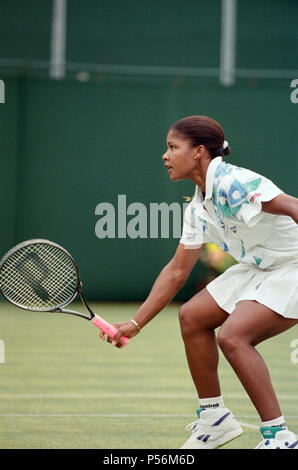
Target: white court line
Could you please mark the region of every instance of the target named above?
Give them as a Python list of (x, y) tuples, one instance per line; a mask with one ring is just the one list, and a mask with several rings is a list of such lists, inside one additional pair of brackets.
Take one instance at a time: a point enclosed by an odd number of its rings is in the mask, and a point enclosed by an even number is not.
[(100, 413), (78, 414), (70, 414), (66, 413), (54, 414), (21, 414), (5, 413), (0, 415), (0, 417), (31, 417), (44, 418), (42, 417), (48, 418), (52, 417), (57, 418), (75, 418), (79, 417), (102, 418), (135, 418), (192, 418), (195, 416), (192, 414), (133, 414), (118, 414)]
[[(161, 399), (197, 399), (196, 395), (188, 394), (171, 394), (149, 393), (125, 393), (125, 395), (122, 393), (106, 393), (88, 393), (84, 394), (74, 393), (62, 393), (54, 394), (50, 393), (46, 394), (0, 394), (0, 399), (60, 399), (66, 398), (66, 399), (105, 398), (119, 398), (123, 399), (128, 398), (137, 398), (142, 399), (146, 398)], [(246, 395), (236, 394), (230, 394), (226, 395), (226, 399), (249, 400), (249, 399)], [(278, 395), (278, 398), (282, 400), (298, 400), (298, 395)]]
[(246, 427), (252, 429), (259, 430), (260, 426), (257, 426), (255, 425), (242, 422), (239, 422), (240, 425), (244, 427)]
[[(123, 418), (127, 419), (130, 418), (194, 418), (194, 414), (143, 414), (139, 413), (135, 414), (134, 413), (128, 414), (122, 414), (100, 413), (76, 413), (78, 414), (69, 413), (35, 414), (31, 413), (1, 413), (0, 417), (13, 418), (25, 418), (29, 417), (36, 418), (78, 418), (82, 417), (91, 418), (116, 418), (114, 419)], [(254, 415), (237, 415), (238, 418), (253, 419), (258, 419), (258, 417)], [(298, 416), (288, 416), (287, 419), (298, 419)], [(249, 427), (254, 426), (246, 423), (242, 423), (244, 426), (245, 424)]]
[[(168, 419), (170, 418), (174, 418), (193, 419), (194, 415), (192, 414), (106, 414), (102, 413), (84, 414), (66, 414), (68, 413), (60, 414), (12, 414), (0, 414), (0, 417), (7, 418), (64, 418), (62, 419), (69, 418), (110, 418), (118, 419), (125, 418), (123, 419), (142, 418), (152, 418), (157, 419), (164, 418)], [(241, 423), (242, 426), (254, 429), (259, 429), (258, 426), (242, 422)], [(254, 416), (250, 418), (255, 418)]]
[[(118, 419), (125, 418), (123, 419), (144, 418), (169, 418), (174, 418), (193, 419), (194, 415), (184, 414), (100, 414), (94, 413), (96, 414), (0, 414), (0, 418), (48, 418), (68, 418), (72, 419), (77, 418), (101, 418)], [(259, 426), (241, 421), (238, 422), (243, 427), (255, 430), (259, 430), (260, 426)], [(256, 419), (256, 416), (244, 415), (240, 415), (237, 417), (242, 418)], [(287, 420), (292, 419), (298, 420), (298, 416), (287, 417)]]

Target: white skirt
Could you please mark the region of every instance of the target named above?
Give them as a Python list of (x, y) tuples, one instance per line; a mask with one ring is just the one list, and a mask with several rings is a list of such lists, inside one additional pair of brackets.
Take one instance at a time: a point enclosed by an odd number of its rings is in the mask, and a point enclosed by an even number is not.
[(207, 289), (218, 305), (228, 313), (232, 313), (236, 307), (237, 303), (244, 300), (254, 300), (266, 306), (284, 317), (289, 318), (298, 319), (298, 263), (289, 264), (270, 270), (262, 270), (255, 266), (243, 263), (239, 263), (229, 268), (222, 274), (208, 284)]

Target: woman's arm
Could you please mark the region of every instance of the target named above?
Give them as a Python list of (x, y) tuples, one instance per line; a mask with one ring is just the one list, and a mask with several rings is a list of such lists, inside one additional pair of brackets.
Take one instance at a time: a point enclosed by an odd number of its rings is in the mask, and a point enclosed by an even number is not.
[[(182, 287), (187, 279), (199, 256), (203, 246), (194, 248), (186, 247), (180, 243), (175, 254), (171, 260), (163, 269), (155, 281), (151, 290), (147, 298), (137, 311), (133, 318), (141, 329), (149, 322), (168, 304)], [(139, 330), (131, 321), (112, 325), (118, 328), (118, 332), (111, 343), (119, 348), (121, 345), (120, 340), (121, 336), (133, 337), (137, 334)]]
[(262, 202), (262, 210), (269, 213), (279, 215), (286, 215), (292, 217), (294, 221), (298, 224), (298, 199), (289, 195), (285, 194), (281, 194), (276, 197), (270, 201), (266, 202)]

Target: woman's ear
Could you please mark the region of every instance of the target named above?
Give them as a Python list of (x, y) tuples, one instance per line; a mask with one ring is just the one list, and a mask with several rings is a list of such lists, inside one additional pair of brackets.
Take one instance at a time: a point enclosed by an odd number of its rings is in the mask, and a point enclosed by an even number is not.
[(204, 145), (200, 145), (196, 147), (194, 147), (194, 158), (197, 159), (201, 157), (202, 157), (206, 150), (205, 146)]

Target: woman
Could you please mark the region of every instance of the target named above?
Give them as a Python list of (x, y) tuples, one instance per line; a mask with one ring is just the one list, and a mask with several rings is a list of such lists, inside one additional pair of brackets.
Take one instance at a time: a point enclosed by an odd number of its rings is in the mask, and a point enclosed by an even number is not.
[[(220, 125), (212, 119), (204, 116), (191, 116), (178, 121), (171, 127), (167, 136), (167, 150), (162, 159), (172, 181), (191, 179), (196, 185), (195, 194), (185, 213), (182, 237), (174, 256), (161, 272), (156, 280), (148, 297), (138, 310), (131, 321), (117, 324), (118, 332), (111, 343), (121, 348), (120, 336), (124, 335), (132, 338), (167, 305), (183, 285), (199, 257), (204, 243), (212, 242), (231, 254), (239, 263), (228, 269), (182, 306), (179, 312), (181, 330), (190, 371), (198, 394), (199, 401), (198, 420), (192, 424), (192, 434), (182, 448), (215, 449), (241, 434), (242, 430), (236, 419), (224, 405), (217, 372), (218, 362), (218, 345), (236, 373), (260, 416), (262, 440), (258, 448), (298, 448), (296, 435), (288, 430), (274, 391), (266, 365), (255, 348), (257, 344), (294, 326), (298, 321), (298, 200), (284, 193), (268, 179), (251, 171), (223, 162), (221, 157), (231, 152)], [(216, 340), (214, 329), (220, 327)]]

